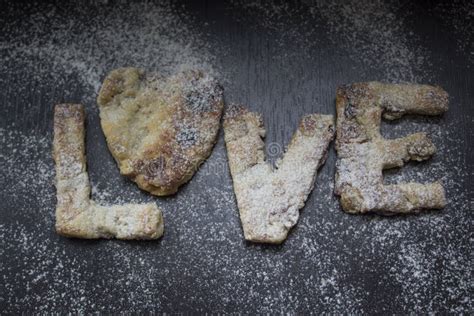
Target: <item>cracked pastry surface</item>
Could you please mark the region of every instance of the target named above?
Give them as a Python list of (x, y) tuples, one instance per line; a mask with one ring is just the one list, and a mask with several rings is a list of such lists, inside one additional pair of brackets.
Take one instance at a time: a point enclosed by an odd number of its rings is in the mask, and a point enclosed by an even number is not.
[(134, 239), (156, 239), (162, 236), (164, 228), (162, 212), (154, 203), (113, 205), (106, 206), (95, 203), (90, 197), (91, 190), (86, 169), (84, 120), (85, 116), (83, 106), (79, 104), (61, 104), (54, 107), (54, 127), (53, 156), (56, 166), (56, 181), (57, 195), (56, 218), (56, 230), (59, 234), (69, 237), (92, 239), (99, 238)]
[(167, 195), (175, 193), (179, 187), (190, 179), (203, 161), (209, 156), (216, 140), (223, 108), (223, 90), (213, 78), (199, 71), (186, 71), (166, 78), (156, 73), (148, 73), (138, 68), (121, 68), (112, 71), (105, 79), (98, 97), (101, 123), (110, 151), (117, 162), (121, 173), (136, 182), (139, 187), (155, 195)]
[(262, 139), (265, 135), (265, 131), (260, 114), (253, 112), (249, 112), (245, 107), (235, 106), (227, 110), (224, 120), (224, 128), (227, 153), (245, 239), (254, 242), (279, 244), (285, 240), (289, 231), (298, 221), (299, 213), (313, 187), (318, 168), (323, 164), (326, 158), (328, 146), (334, 135), (332, 115), (309, 114), (303, 117), (288, 146), (286, 153), (276, 164), (275, 168), (269, 163), (265, 161), (264, 152), (264, 143)]
[(399, 118), (405, 114), (439, 115), (448, 110), (448, 95), (441, 87), (416, 84), (386, 84), (378, 82), (365, 82), (346, 85), (338, 88), (336, 97), (337, 127), (336, 147), (338, 158), (336, 165), (335, 193), (340, 196), (342, 208), (349, 213), (379, 212), (383, 214), (408, 213), (426, 209), (440, 209), (446, 205), (444, 188), (440, 182), (424, 184), (416, 183), (403, 183), (392, 185), (383, 185), (383, 169), (403, 166), (409, 160), (422, 161), (430, 158), (436, 151), (435, 146), (425, 133), (417, 133), (396, 139), (384, 139), (379, 132), (382, 117), (391, 120)]

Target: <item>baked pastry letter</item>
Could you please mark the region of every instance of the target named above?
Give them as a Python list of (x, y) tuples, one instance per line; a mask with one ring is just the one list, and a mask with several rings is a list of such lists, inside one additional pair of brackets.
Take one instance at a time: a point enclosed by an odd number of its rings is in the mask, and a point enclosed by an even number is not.
[(54, 108), (54, 131), (53, 154), (56, 165), (56, 180), (57, 196), (56, 219), (56, 230), (59, 234), (70, 237), (93, 239), (98, 238), (137, 239), (157, 239), (163, 235), (163, 219), (161, 210), (153, 203), (143, 204), (129, 204), (105, 206), (99, 205), (90, 199), (90, 186), (86, 166), (84, 132), (84, 107), (79, 104), (59, 104)]
[(313, 187), (318, 168), (324, 163), (327, 155), (327, 148), (334, 135), (332, 115), (325, 115), (313, 114), (304, 116), (297, 130), (294, 134), (282, 159), (277, 162), (275, 168), (265, 161), (263, 137), (265, 133), (260, 114), (251, 112), (244, 108), (234, 106), (227, 111), (224, 121), (224, 128), (227, 153), (245, 239), (254, 242), (279, 244), (285, 240), (289, 231), (298, 221), (299, 213)]
[(399, 139), (384, 139), (380, 133), (381, 118), (395, 119), (407, 114), (439, 115), (448, 110), (448, 94), (438, 86), (411, 84), (387, 84), (375, 82), (349, 84), (338, 88), (336, 97), (337, 119), (337, 131), (336, 148), (338, 156), (336, 167), (335, 193), (341, 197), (342, 208), (349, 213), (379, 212), (384, 214), (399, 213), (408, 213), (424, 209), (440, 209), (446, 205), (445, 193), (440, 181), (428, 184), (406, 183), (394, 185), (383, 185), (383, 169), (400, 167), (409, 160), (422, 161), (430, 158), (437, 149), (425, 133), (415, 133)]

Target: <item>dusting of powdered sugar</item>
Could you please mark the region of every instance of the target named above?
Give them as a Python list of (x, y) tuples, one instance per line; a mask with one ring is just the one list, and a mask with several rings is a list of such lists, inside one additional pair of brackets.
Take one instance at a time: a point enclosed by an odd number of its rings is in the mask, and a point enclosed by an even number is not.
[[(42, 82), (51, 72), (60, 74), (64, 77), (70, 75), (77, 75), (88, 90), (90, 99), (94, 98), (106, 73), (115, 68), (127, 66), (141, 67), (145, 69), (158, 71), (163, 75), (173, 74), (181, 70), (194, 69), (205, 69), (212, 72), (212, 54), (207, 53), (206, 43), (200, 40), (187, 24), (181, 22), (182, 12), (175, 6), (168, 4), (128, 4), (124, 3), (115, 5), (99, 2), (93, 3), (95, 16), (91, 17), (88, 10), (81, 6), (70, 6), (71, 13), (51, 5), (32, 2), (27, 5), (32, 12), (20, 22), (5, 25), (3, 29), (4, 36), (0, 41), (0, 51), (6, 52), (0, 70), (6, 71), (18, 63), (34, 72), (37, 80)], [(187, 15), (185, 19), (193, 19)], [(50, 25), (54, 26), (53, 32)]]
[[(283, 2), (248, 1), (232, 0), (236, 6), (243, 7), (250, 14), (258, 14), (260, 23), (266, 28), (278, 30), (279, 42), (291, 42), (297, 44), (297, 48), (307, 54), (311, 55), (320, 50), (321, 32), (325, 32), (325, 38), (333, 43), (341, 55), (347, 54), (364, 75), (377, 71), (384, 80), (391, 82), (415, 82), (428, 75), (430, 64), (426, 57), (427, 52), (419, 44), (419, 38), (404, 24), (409, 11), (405, 9), (408, 3), (398, 0), (380, 1), (338, 0), (334, 1), (318, 0), (305, 0), (298, 6)], [(295, 25), (289, 25), (288, 20), (290, 16), (304, 16), (301, 22)]]
[(194, 76), (191, 80), (187, 80), (183, 82), (183, 88), (184, 98), (186, 102), (187, 107), (193, 112), (198, 113), (205, 112), (209, 112), (215, 110), (216, 103), (219, 104), (222, 97), (222, 89), (214, 78), (206, 74)]
[[(21, 212), (20, 216), (34, 217), (34, 208), (41, 208), (48, 225), (52, 225), (53, 221), (53, 213), (48, 211), (54, 209), (55, 199), (55, 192), (52, 186), (54, 183), (54, 172), (52, 156), (50, 153), (50, 145), (51, 141), (48, 136), (33, 133), (25, 134), (10, 128), (10, 129), (0, 128), (0, 135), (1, 150), (0, 155), (0, 165), (2, 172), (2, 191), (3, 198), (8, 197), (18, 208), (26, 211)], [(31, 194), (41, 188), (40, 192)], [(45, 156), (46, 151), (49, 155)]]
[(470, 62), (471, 63), (467, 66), (471, 68), (474, 63), (474, 2), (471, 1), (456, 0), (452, 1), (443, 1), (437, 4), (433, 11), (441, 15), (443, 24), (450, 28), (450, 35), (454, 33), (457, 45), (457, 50), (462, 54), (467, 57)]
[[(416, 38), (398, 16), (406, 12), (395, 1), (375, 2), (367, 7), (377, 11), (399, 9), (386, 26), (371, 13), (367, 17), (382, 34), (380, 39), (374, 38), (363, 15), (365, 9), (353, 1), (345, 2), (354, 6), (341, 14), (328, 2), (309, 6), (304, 32), (284, 29), (295, 13), (288, 5), (266, 21), (271, 26), (275, 17), (282, 16), (273, 31), (290, 41), (291, 51), (281, 39), (280, 60), (264, 62), (267, 42), (251, 41), (252, 33), (228, 34), (230, 47), (211, 47), (199, 37), (200, 27), (193, 22), (195, 16), (184, 8), (164, 3), (111, 4), (106, 1), (59, 7), (34, 2), (24, 5), (27, 12), (21, 21), (8, 19), (23, 12), (18, 8), (9, 8), (2, 16), (0, 98), (2, 103), (0, 119), (0, 207), (2, 218), (0, 222), (0, 308), (6, 313), (134, 313), (147, 312), (230, 313), (234, 312), (272, 314), (278, 313), (381, 314), (469, 313), (473, 310), (470, 253), (470, 232), (473, 204), (465, 183), (473, 175), (467, 164), (467, 145), (459, 126), (473, 125), (472, 118), (459, 118), (447, 112), (442, 118), (407, 118), (382, 124), (382, 135), (390, 139), (418, 131), (429, 132), (438, 151), (431, 160), (384, 173), (386, 182), (443, 180), (449, 203), (445, 209), (406, 217), (353, 216), (343, 213), (334, 194), (335, 153), (332, 146), (326, 164), (319, 170), (314, 189), (301, 212), (298, 223), (282, 246), (263, 246), (244, 242), (229, 170), (222, 131), (213, 152), (190, 181), (171, 197), (157, 198), (139, 190), (135, 184), (120, 175), (117, 165), (108, 151), (95, 110), (96, 92), (105, 74), (114, 68), (128, 66), (167, 72), (187, 66), (211, 67), (225, 61), (218, 76), (233, 78), (225, 87), (235, 103), (250, 99), (252, 110), (265, 111), (268, 135), (281, 133), (288, 141), (301, 115), (313, 112), (334, 113), (334, 88), (345, 80), (437, 80), (429, 66), (429, 54), (419, 53)], [(52, 107), (57, 101), (83, 101), (87, 108), (87, 160), (93, 199), (103, 204), (154, 202), (164, 210), (165, 231), (163, 238), (155, 242), (93, 241), (67, 239), (55, 234), (54, 227), (55, 190), (52, 154)], [(314, 79), (306, 73), (314, 71), (304, 63), (311, 49), (327, 40), (336, 44), (335, 49), (313, 61), (317, 67), (325, 67), (341, 72), (337, 64), (327, 63), (328, 56), (344, 59), (339, 53), (344, 50), (357, 67), (346, 67), (342, 74), (318, 73)], [(466, 100), (458, 95), (449, 100), (452, 107), (467, 107)], [(327, 92), (313, 98), (313, 90), (327, 86)], [(242, 19), (232, 15), (234, 6), (227, 13), (232, 24)], [(247, 13), (257, 13), (263, 4), (260, 0)], [(294, 117), (294, 126), (279, 116), (274, 113)], [(387, 27), (394, 38), (384, 43)], [(401, 50), (398, 62), (391, 50)], [(322, 27), (311, 32), (312, 24)], [(227, 50), (233, 54), (215, 55)], [(371, 69), (379, 76), (373, 79)]]
[(176, 141), (182, 148), (186, 149), (196, 144), (199, 140), (199, 130), (189, 125), (185, 124), (181, 124), (178, 129), (177, 133), (175, 137)]

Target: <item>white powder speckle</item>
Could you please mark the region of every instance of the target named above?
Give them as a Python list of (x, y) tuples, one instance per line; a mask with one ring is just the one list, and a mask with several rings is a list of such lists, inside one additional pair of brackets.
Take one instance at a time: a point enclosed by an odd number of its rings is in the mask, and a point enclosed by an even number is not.
[[(426, 78), (430, 60), (426, 60), (426, 50), (417, 44), (418, 37), (406, 27), (405, 20), (409, 11), (405, 10), (406, 2), (394, 0), (388, 1), (380, 1), (338, 0), (334, 1), (316, 0), (304, 0), (302, 6), (295, 6), (285, 2), (273, 2), (232, 0), (237, 7), (244, 7), (248, 13), (258, 14), (260, 23), (267, 28), (278, 31), (279, 43), (295, 43), (301, 51), (309, 55), (320, 46), (321, 39), (312, 41), (311, 39), (318, 38), (318, 32), (325, 29), (328, 33), (327, 37), (339, 50), (347, 52), (351, 59), (359, 65), (362, 71), (377, 71), (381, 73), (385, 81), (394, 82), (415, 82)], [(288, 19), (292, 16), (303, 16), (302, 22), (289, 26)]]
[(450, 34), (454, 33), (458, 52), (465, 56), (469, 61), (467, 67), (471, 68), (474, 64), (474, 2), (470, 1), (454, 0), (452, 1), (442, 1), (436, 5), (433, 11), (439, 14), (443, 17), (442, 21), (446, 26), (450, 27)]
[[(468, 108), (469, 94), (444, 85), (458, 85), (457, 78), (443, 78), (431, 64), (430, 51), (421, 45), (417, 33), (411, 33), (404, 1), (374, 1), (364, 7), (364, 1), (304, 3), (300, 10), (285, 4), (274, 7), (262, 1), (235, 3), (228, 10), (218, 11), (239, 31), (222, 34), (222, 42), (212, 37), (219, 33), (211, 19), (208, 26), (201, 25), (200, 15), (185, 7), (164, 3), (111, 4), (106, 1), (60, 7), (34, 2), (20, 6), (12, 4), (1, 16), (0, 62), (0, 200), (0, 306), (4, 313), (56, 313), (179, 312), (316, 313), (341, 314), (468, 313), (472, 311), (471, 233), (473, 204), (467, 181), (474, 176), (468, 166), (466, 135), (461, 127), (474, 126), (472, 116), (458, 117), (449, 112), (441, 118), (406, 118), (381, 126), (384, 137), (395, 138), (417, 131), (428, 131), (439, 151), (430, 161), (386, 172), (385, 182), (442, 180), (450, 203), (445, 209), (406, 217), (352, 216), (343, 213), (333, 192), (335, 154), (332, 148), (327, 161), (318, 174), (316, 185), (287, 241), (281, 246), (263, 246), (244, 242), (227, 162), (222, 132), (212, 154), (188, 184), (172, 197), (157, 198), (140, 191), (133, 183), (121, 176), (106, 146), (97, 118), (96, 93), (105, 74), (117, 67), (136, 66), (166, 74), (184, 68), (213, 68), (233, 102), (252, 101), (248, 106), (255, 111), (261, 104), (270, 138), (281, 134), (288, 139), (296, 127), (279, 116), (291, 116), (295, 124), (303, 114), (318, 110), (332, 114), (335, 86), (350, 80), (416, 81), (439, 83), (451, 94), (450, 107)], [(66, 239), (54, 233), (54, 166), (51, 153), (52, 135), (52, 105), (61, 101), (84, 102), (88, 111), (87, 140), (88, 167), (93, 199), (104, 204), (153, 201), (164, 209), (165, 231), (163, 238), (155, 242), (92, 241)], [(234, 9), (247, 13), (244, 19), (252, 25), (259, 21), (276, 36), (270, 40), (234, 15)], [(457, 21), (452, 12), (464, 12), (464, 7), (445, 11), (444, 26)], [(341, 70), (339, 63), (348, 59), (355, 65)], [(298, 14), (302, 11), (305, 22), (298, 29)], [(335, 69), (335, 73), (317, 72), (319, 68)], [(276, 52), (272, 57), (261, 56), (263, 52)], [(456, 22), (461, 34), (464, 24)], [(217, 15), (210, 8), (209, 19)], [(305, 69), (309, 59), (314, 67)]]

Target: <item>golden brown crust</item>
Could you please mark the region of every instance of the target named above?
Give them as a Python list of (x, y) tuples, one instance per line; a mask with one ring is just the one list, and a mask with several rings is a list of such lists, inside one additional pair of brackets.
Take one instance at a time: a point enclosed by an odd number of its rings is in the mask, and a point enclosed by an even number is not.
[(85, 116), (83, 106), (79, 104), (60, 104), (54, 108), (54, 130), (53, 155), (56, 165), (57, 204), (56, 211), (56, 229), (59, 234), (69, 237), (84, 238), (155, 239), (161, 237), (163, 233), (163, 220), (161, 211), (154, 203), (142, 204), (130, 204), (106, 206), (99, 205), (90, 199), (90, 187), (86, 167), (84, 135), (84, 120)]
[(263, 138), (265, 134), (260, 114), (249, 111), (242, 107), (231, 107), (226, 113), (224, 123), (225, 139), (230, 168), (233, 180), (234, 190), (237, 200), (245, 239), (254, 242), (279, 244), (285, 240), (290, 229), (298, 222), (299, 212), (312, 189), (318, 168), (325, 162), (328, 145), (334, 136), (333, 125), (333, 116), (313, 114), (305, 116), (293, 136), (284, 157), (277, 162), (275, 170), (265, 159)]
[(118, 164), (122, 174), (127, 176), (137, 183), (140, 188), (156, 195), (167, 195), (175, 193), (181, 185), (189, 180), (202, 162), (209, 156), (216, 139), (223, 107), (223, 91), (214, 79), (198, 71), (188, 71), (166, 78), (154, 73), (148, 73), (136, 68), (121, 68), (113, 71), (106, 77), (98, 97), (102, 127), (110, 150)]
[(353, 213), (377, 212), (384, 213), (407, 213), (425, 209), (438, 209), (444, 207), (446, 203), (444, 189), (439, 182), (424, 185), (416, 183), (410, 183), (395, 185), (384, 185), (382, 171), (387, 168), (400, 167), (409, 160), (421, 161), (430, 158), (437, 150), (425, 133), (412, 134), (402, 138), (390, 140), (384, 139), (380, 133), (381, 118), (396, 119), (407, 113), (430, 115), (440, 115), (448, 109), (448, 94), (439, 87), (426, 85), (406, 84), (385, 84), (377, 82), (366, 83), (356, 83), (338, 88), (336, 98), (337, 120), (337, 130), (336, 149), (339, 157), (336, 166), (336, 180), (335, 193), (341, 196), (341, 205), (346, 212)]

